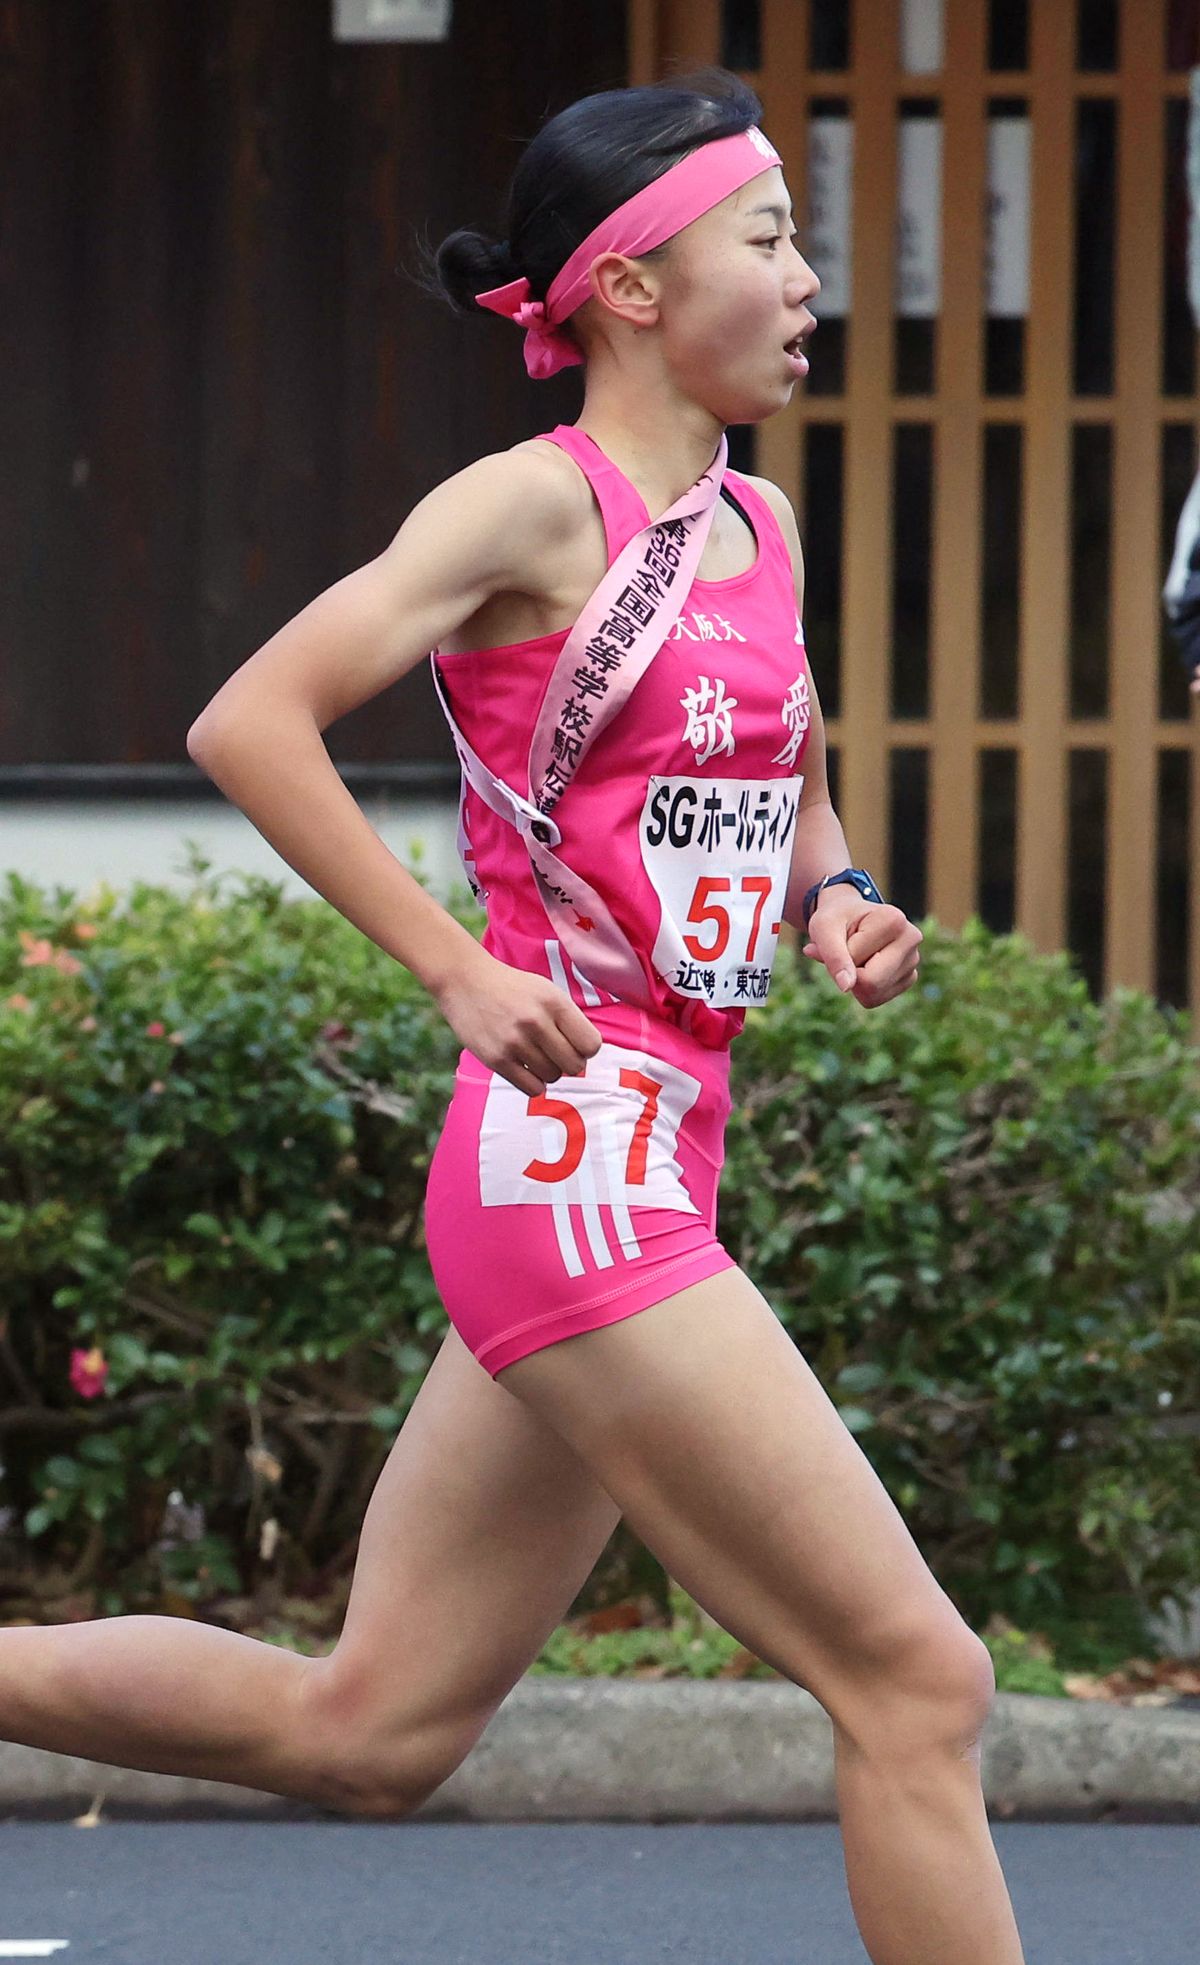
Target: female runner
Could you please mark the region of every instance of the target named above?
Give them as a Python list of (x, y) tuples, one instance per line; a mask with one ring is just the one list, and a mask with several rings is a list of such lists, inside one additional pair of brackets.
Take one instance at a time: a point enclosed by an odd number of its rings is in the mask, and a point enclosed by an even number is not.
[[(819, 283), (796, 246), (787, 187), (752, 90), (714, 70), (577, 101), (535, 135), (514, 173), (504, 243), (455, 232), (434, 261), (443, 293), (516, 322), (532, 375), (583, 362), (580, 419), (470, 464), (420, 501), (385, 552), (316, 598), (230, 677), (189, 732), (188, 750), (304, 879), (427, 986), (464, 1047), (426, 1194), (427, 1249), (452, 1324), (394, 1445), (367, 1510), (343, 1632), (332, 1654), (315, 1660), (207, 1626), (147, 1615), (0, 1632), (0, 1733), (11, 1740), (130, 1766), (223, 1779), (377, 1817), (403, 1817), (450, 1776), (571, 1606), (622, 1514), (669, 1571), (730, 1633), (819, 1700), (832, 1720), (847, 1880), (862, 1940), (876, 1965), (1017, 1965), (1023, 1954), (980, 1791), (980, 1739), (996, 1688), (989, 1654), (933, 1577), (884, 1487), (770, 1305), (714, 1233), (731, 1040), (765, 990), (782, 920), (808, 930), (804, 950), (869, 1009), (901, 994), (916, 977), (921, 932), (855, 868), (827, 792), (822, 717), (804, 658), (802, 554), (790, 502), (771, 482), (726, 470), (726, 425), (760, 423), (792, 400)], [(320, 733), (432, 652), (436, 686), (464, 769), (458, 848), (490, 918), (482, 946), (394, 859), (339, 779)]]

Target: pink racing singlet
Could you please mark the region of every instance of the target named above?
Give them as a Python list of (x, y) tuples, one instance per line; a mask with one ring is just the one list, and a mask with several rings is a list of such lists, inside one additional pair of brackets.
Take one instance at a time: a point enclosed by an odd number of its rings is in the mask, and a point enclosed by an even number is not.
[[(470, 883), (488, 911), (482, 946), (503, 963), (550, 979), (576, 1003), (603, 1038), (581, 1074), (557, 1078), (540, 1097), (523, 1093), (464, 1047), (426, 1186), (425, 1240), (435, 1281), (456, 1331), (492, 1377), (539, 1348), (626, 1318), (736, 1264), (717, 1236), (718, 1188), (730, 1102), (730, 1046), (749, 1006), (766, 998), (782, 918), (810, 716), (808, 675), (789, 552), (770, 507), (747, 481), (725, 469), (724, 484), (757, 536), (757, 557), (747, 572), (718, 582), (684, 578), (699, 552), (724, 451), (673, 511), (684, 517), (654, 524), (634, 487), (581, 429), (561, 424), (545, 438), (566, 450), (587, 476), (604, 520), (610, 570), (572, 628), (501, 647), (433, 655), (435, 682), (463, 767), (457, 847)], [(562, 780), (549, 800), (531, 775)]]
[[(720, 581), (694, 579), (666, 639), (628, 700), (589, 749), (553, 814), (562, 830), (561, 858), (602, 895), (640, 959), (641, 989), (620, 997), (596, 984), (553, 935), (521, 835), (462, 779), (458, 849), (469, 880), (488, 910), (483, 946), (499, 960), (553, 979), (603, 1029), (597, 1010), (623, 1003), (715, 1050), (727, 1047), (744, 1023), (746, 1007), (766, 999), (781, 922), (809, 720), (809, 680), (790, 555), (771, 508), (747, 480), (727, 469), (723, 481), (757, 537), (758, 555), (748, 571)], [(453, 719), (496, 777), (526, 792), (531, 738), (551, 670), (569, 629), (521, 642), (459, 653), (432, 652)], [(542, 438), (562, 447), (586, 474), (603, 517), (610, 561), (651, 518), (636, 489), (585, 432), (562, 423)]]

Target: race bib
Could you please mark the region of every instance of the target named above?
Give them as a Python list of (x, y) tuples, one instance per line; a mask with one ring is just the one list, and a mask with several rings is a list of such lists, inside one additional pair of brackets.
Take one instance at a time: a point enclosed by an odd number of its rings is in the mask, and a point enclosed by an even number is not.
[(480, 1189), (483, 1206), (579, 1204), (588, 1210), (604, 1203), (621, 1213), (636, 1205), (699, 1214), (686, 1188), (676, 1150), (680, 1124), (701, 1092), (701, 1080), (664, 1060), (605, 1040), (599, 1053), (586, 1060), (583, 1075), (555, 1080), (541, 1097), (524, 1093), (493, 1071), (481, 1121), (479, 1148)]
[(651, 957), (657, 973), (678, 995), (700, 999), (717, 1008), (761, 1002), (767, 995), (787, 891), (794, 824), (804, 777), (797, 775), (764, 780), (651, 775), (639, 823), (642, 862), (660, 902), (660, 920)]

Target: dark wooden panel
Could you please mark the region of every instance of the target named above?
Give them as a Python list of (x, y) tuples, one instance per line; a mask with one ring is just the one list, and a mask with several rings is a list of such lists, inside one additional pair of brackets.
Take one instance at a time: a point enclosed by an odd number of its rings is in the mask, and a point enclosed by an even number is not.
[[(227, 675), (321, 589), (382, 549), (415, 501), (469, 459), (578, 413), (579, 371), (536, 385), (524, 374), (518, 334), (497, 321), (460, 322), (407, 278), (420, 233), (435, 241), (459, 223), (498, 224), (503, 189), (520, 149), (546, 116), (582, 94), (625, 81), (624, 9), (605, 0), (455, 1), (449, 42), (430, 45), (334, 45), (325, 0), (0, 0), (0, 492), (0, 772), (6, 764), (183, 762), (186, 726)], [(339, 761), (450, 760), (453, 752), (424, 671), (334, 726), (329, 746)]]
[(77, 165), (73, 255), (69, 276), (74, 299), (71, 359), (77, 418), (76, 448), (89, 461), (73, 540), (79, 571), (72, 647), (80, 677), (65, 726), (69, 756), (149, 761), (172, 752), (186, 707), (190, 645), (194, 646), (197, 578), (196, 454), (203, 262), (193, 242), (199, 100), (203, 82), (201, 26), (205, 11), (127, 0), (123, 6), (75, 7), (79, 39), (72, 100)]
[(71, 100), (78, 58), (75, 8), (37, 9), (24, 0), (0, 0), (0, 386), (0, 757), (49, 757), (62, 737), (62, 706), (78, 663), (80, 580), (74, 521), (85, 464), (75, 456), (72, 257), (78, 196), (74, 178), (80, 152), (72, 140)]

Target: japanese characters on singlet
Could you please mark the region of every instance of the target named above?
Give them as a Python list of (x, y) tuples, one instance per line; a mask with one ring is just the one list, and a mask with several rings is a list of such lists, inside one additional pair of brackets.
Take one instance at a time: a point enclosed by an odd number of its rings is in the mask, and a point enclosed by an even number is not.
[[(808, 670), (789, 551), (770, 506), (746, 479), (726, 468), (723, 482), (757, 537), (758, 555), (748, 571), (718, 582), (692, 578), (665, 639), (625, 701), (591, 742), (553, 809), (559, 859), (592, 895), (596, 906), (564, 908), (565, 895), (551, 886), (552, 903), (570, 928), (570, 948), (554, 926), (523, 834), (468, 782), (466, 763), (481, 788), (492, 778), (528, 797), (531, 748), (549, 681), (570, 629), (487, 650), (431, 651), (438, 691), (463, 761), (458, 846), (467, 877), (489, 915), (482, 945), (500, 961), (550, 977), (589, 1015), (606, 1004), (631, 1003), (715, 1049), (726, 1047), (741, 1028), (747, 1007), (766, 998), (782, 919), (810, 716)], [(562, 423), (544, 436), (570, 454), (589, 479), (603, 518), (610, 562), (650, 524), (650, 514), (633, 485), (584, 431)], [(588, 936), (607, 926), (635, 956), (616, 992), (587, 971)], [(631, 586), (622, 597), (636, 609), (639, 596)]]

